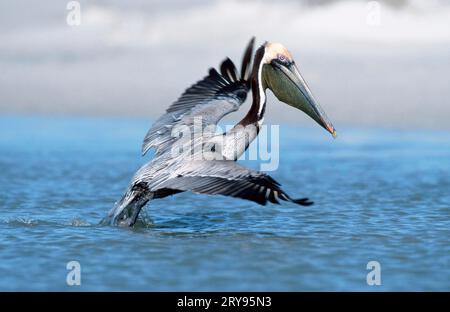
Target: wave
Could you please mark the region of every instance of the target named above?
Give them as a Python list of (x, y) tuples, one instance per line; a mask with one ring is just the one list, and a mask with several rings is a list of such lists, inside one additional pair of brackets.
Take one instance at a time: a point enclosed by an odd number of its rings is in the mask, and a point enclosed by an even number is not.
[(67, 227), (65, 226), (80, 227), (89, 227), (98, 226), (98, 224), (93, 224), (79, 218), (75, 218), (66, 222), (61, 222), (49, 220), (44, 220), (25, 217), (15, 217), (11, 218), (5, 218), (0, 220), (0, 224), (5, 224), (16, 227), (30, 227), (46, 225), (49, 226), (62, 226)]
[[(86, 220), (76, 217), (67, 221), (59, 221), (49, 220), (37, 219), (26, 217), (22, 217), (18, 217), (6, 218), (0, 219), (0, 224), (4, 224), (15, 227), (31, 227), (40, 226), (63, 227), (83, 227), (92, 228), (105, 227), (111, 227), (103, 224), (99, 221), (100, 222), (90, 222)], [(152, 220), (147, 216), (149, 215), (145, 214), (138, 219), (133, 229), (151, 228), (155, 226)]]

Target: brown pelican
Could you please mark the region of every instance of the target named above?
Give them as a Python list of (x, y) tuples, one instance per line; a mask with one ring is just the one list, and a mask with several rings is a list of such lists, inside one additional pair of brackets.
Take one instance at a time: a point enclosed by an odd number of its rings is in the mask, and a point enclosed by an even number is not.
[[(252, 65), (254, 37), (250, 42), (244, 54), (240, 75), (232, 61), (228, 58), (221, 63), (220, 70), (210, 69), (208, 75), (186, 90), (153, 125), (145, 137), (142, 148), (143, 156), (151, 148), (155, 148), (155, 154), (152, 160), (139, 169), (134, 176), (127, 191), (111, 210), (104, 222), (115, 225), (134, 226), (141, 209), (148, 201), (186, 191), (197, 193), (230, 196), (250, 200), (263, 205), (269, 202), (279, 204), (279, 200), (288, 201), (305, 206), (313, 204), (307, 198), (293, 199), (282, 190), (279, 183), (267, 174), (240, 166), (236, 162), (256, 137), (263, 121), (266, 104), (266, 90), (270, 89), (279, 100), (304, 112), (335, 137), (336, 133), (333, 126), (315, 100), (306, 82), (301, 75), (289, 51), (282, 44), (266, 42), (256, 51)], [(214, 128), (225, 115), (238, 110), (250, 90), (252, 94), (252, 104), (249, 111), (241, 121), (228, 132), (216, 135)], [(174, 153), (174, 148), (181, 140), (179, 135), (174, 135), (175, 129), (183, 127), (193, 131), (202, 130), (202, 136), (191, 138), (187, 141), (189, 148), (179, 153)], [(198, 149), (209, 157), (198, 158), (192, 156), (198, 155)]]

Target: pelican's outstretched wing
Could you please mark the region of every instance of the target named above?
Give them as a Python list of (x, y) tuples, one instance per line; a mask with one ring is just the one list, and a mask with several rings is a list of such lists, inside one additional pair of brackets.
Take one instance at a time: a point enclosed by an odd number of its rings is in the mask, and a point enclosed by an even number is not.
[(304, 206), (308, 206), (314, 204), (306, 198), (298, 199), (293, 199), (286, 194), (281, 188), (280, 184), (268, 175), (261, 172), (240, 166), (235, 161), (221, 160), (214, 160), (212, 161), (193, 161), (187, 162), (184, 166), (172, 173), (172, 177), (164, 180), (160, 183), (154, 180), (154, 185), (150, 184), (150, 189), (155, 192), (174, 190), (179, 191), (191, 191), (196, 193), (216, 195), (222, 195), (236, 197), (253, 201), (264, 206), (268, 201), (279, 205), (279, 200), (290, 201)]
[(240, 106), (245, 100), (250, 87), (248, 80), (250, 69), (254, 41), (253, 37), (244, 54), (240, 76), (238, 75), (236, 67), (230, 59), (224, 60), (220, 67), (220, 73), (216, 70), (212, 68), (207, 76), (193, 85), (184, 92), (179, 99), (168, 108), (165, 114), (160, 117), (152, 126), (146, 135), (143, 142), (142, 151), (143, 156), (152, 147), (156, 148), (157, 154), (167, 149), (177, 138), (172, 137), (172, 130), (177, 126), (185, 126), (192, 127), (196, 117), (201, 117), (202, 127), (209, 125), (215, 125), (226, 115), (234, 111), (238, 110)]

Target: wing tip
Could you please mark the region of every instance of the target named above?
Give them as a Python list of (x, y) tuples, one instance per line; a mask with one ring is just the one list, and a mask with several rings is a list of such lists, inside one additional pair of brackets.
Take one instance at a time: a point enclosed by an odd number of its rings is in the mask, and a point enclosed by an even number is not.
[(251, 68), (252, 56), (254, 47), (255, 37), (256, 36), (252, 36), (245, 50), (244, 54), (242, 58), (241, 73), (240, 71), (241, 76), (241, 80), (248, 81), (250, 77)]
[(314, 202), (309, 200), (308, 198), (301, 198), (299, 199), (292, 199), (292, 202), (302, 206), (310, 206), (314, 204)]

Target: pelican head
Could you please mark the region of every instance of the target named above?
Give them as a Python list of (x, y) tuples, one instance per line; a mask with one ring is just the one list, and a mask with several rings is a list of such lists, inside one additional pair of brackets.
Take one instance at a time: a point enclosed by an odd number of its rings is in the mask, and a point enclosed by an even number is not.
[(269, 88), (279, 100), (304, 112), (335, 137), (336, 137), (336, 132), (332, 124), (328, 119), (325, 113), (316, 101), (309, 88), (308, 85), (301, 75), (290, 53), (282, 44), (265, 42), (264, 47), (264, 56), (261, 77), (264, 88)]

